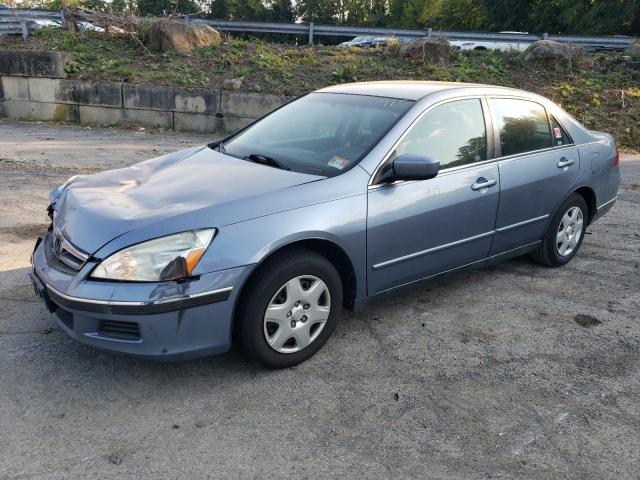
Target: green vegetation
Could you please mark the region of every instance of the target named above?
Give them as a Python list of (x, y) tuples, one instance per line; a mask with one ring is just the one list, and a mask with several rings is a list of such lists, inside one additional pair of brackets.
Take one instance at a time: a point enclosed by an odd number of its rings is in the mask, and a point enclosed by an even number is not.
[(54, 29), (43, 29), (25, 42), (18, 38), (0, 38), (0, 48), (28, 48), (71, 52), (73, 60), (65, 68), (70, 77), (88, 80), (113, 80), (137, 83), (167, 84), (198, 88), (220, 88), (224, 79), (243, 77), (242, 90), (293, 96), (332, 84), (357, 81), (403, 79), (474, 82), (516, 87), (542, 94), (560, 104), (588, 127), (614, 133), (620, 145), (640, 150), (640, 70), (635, 62), (619, 53), (584, 54), (575, 58), (570, 69), (526, 63), (521, 53), (515, 51), (507, 52), (452, 51), (449, 66), (440, 66), (399, 57), (397, 44), (384, 49), (365, 49), (319, 46), (298, 46), (268, 43), (262, 40), (227, 37), (221, 46), (202, 49), (185, 56), (174, 53), (149, 53), (129, 36), (111, 36), (89, 31), (75, 33)]
[(37, 8), (58, 9), (63, 5), (74, 5), (96, 10), (119, 12), (135, 12), (143, 15), (154, 15), (159, 16), (172, 13), (202, 13), (212, 18), (232, 20), (290, 22), (299, 19), (306, 22), (346, 25), (389, 26), (412, 28), (432, 27), (437, 29), (460, 30), (518, 31), (578, 34), (617, 34), (640, 35), (640, 0), (3, 0), (11, 6), (29, 6)]

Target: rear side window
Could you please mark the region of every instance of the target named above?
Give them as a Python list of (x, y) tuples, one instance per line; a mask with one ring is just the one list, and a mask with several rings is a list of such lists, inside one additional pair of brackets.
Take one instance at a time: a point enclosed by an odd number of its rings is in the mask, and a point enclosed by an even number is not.
[(479, 99), (470, 99), (449, 102), (434, 108), (415, 124), (396, 148), (394, 157), (404, 154), (417, 154), (429, 156), (440, 162), (441, 169), (487, 160), (486, 131), (482, 107)]
[(553, 146), (549, 122), (545, 109), (537, 103), (524, 100), (512, 99), (491, 99), (490, 104), (495, 120), (496, 127), (499, 132), (502, 157), (506, 156), (549, 148)]
[(562, 126), (556, 119), (554, 116), (550, 116), (550, 118), (552, 129), (553, 141), (555, 146), (559, 146), (572, 144), (573, 142), (565, 130)]

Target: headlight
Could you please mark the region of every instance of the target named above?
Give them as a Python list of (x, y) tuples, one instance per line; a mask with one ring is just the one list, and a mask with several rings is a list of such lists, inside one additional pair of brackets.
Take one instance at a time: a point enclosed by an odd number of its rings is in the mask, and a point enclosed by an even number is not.
[(162, 281), (180, 279), (190, 276), (215, 235), (217, 229), (211, 228), (184, 232), (155, 239), (126, 248), (115, 253), (106, 259), (95, 268), (91, 274), (93, 278), (107, 279), (123, 281)]

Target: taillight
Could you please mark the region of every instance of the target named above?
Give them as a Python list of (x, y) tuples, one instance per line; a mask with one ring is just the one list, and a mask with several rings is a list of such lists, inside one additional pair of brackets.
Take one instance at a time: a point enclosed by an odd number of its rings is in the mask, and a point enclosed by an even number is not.
[(620, 153), (618, 149), (616, 149), (614, 158), (613, 159), (613, 165), (618, 167), (620, 158)]

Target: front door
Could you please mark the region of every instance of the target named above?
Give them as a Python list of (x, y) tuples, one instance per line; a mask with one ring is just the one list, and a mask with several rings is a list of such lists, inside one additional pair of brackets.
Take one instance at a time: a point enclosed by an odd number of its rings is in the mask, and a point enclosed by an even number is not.
[(540, 240), (552, 215), (578, 174), (579, 166), (579, 153), (566, 132), (554, 117), (548, 117), (543, 106), (532, 101), (506, 98), (488, 99), (495, 126), (499, 134), (499, 149), (503, 158), (499, 162), (501, 191), (492, 254), (499, 254)]
[(413, 125), (396, 146), (388, 161), (399, 155), (408, 153), (427, 155), (439, 161), (441, 170), (437, 177), (429, 180), (400, 182), (370, 186), (368, 194), (367, 254), (368, 271), (367, 278), (369, 295), (420, 279), (485, 258), (490, 251), (499, 199), (499, 177), (497, 164), (488, 162), (487, 150), (486, 124), (480, 99), (474, 98), (448, 102), (434, 107)]

